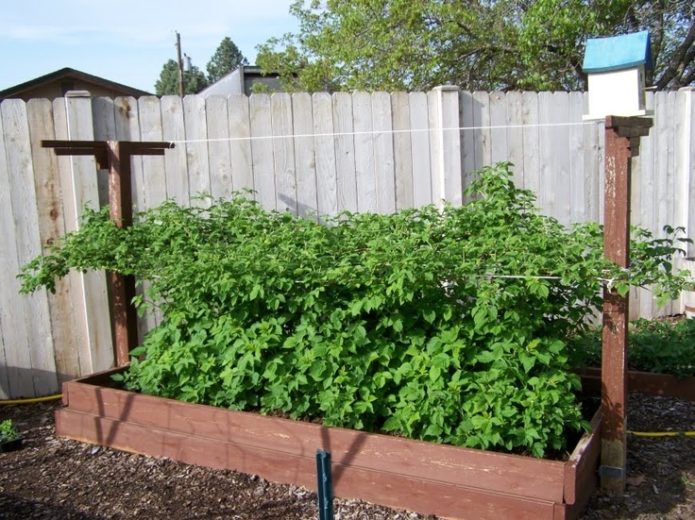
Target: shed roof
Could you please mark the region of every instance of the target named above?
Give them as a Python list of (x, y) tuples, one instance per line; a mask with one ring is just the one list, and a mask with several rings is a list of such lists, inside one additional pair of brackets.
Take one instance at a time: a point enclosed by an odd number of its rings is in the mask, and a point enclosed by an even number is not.
[(66, 67), (20, 84), (15, 85), (0, 91), (0, 99), (20, 97), (26, 92), (45, 84), (55, 81), (59, 81), (67, 78), (79, 80), (99, 86), (106, 89), (113, 90), (123, 95), (127, 95), (136, 97), (150, 95), (150, 93), (145, 91), (83, 72), (72, 68)]
[(639, 32), (604, 38), (593, 38), (587, 40), (583, 64), (583, 70), (588, 73), (605, 72), (635, 67), (642, 65), (651, 69), (652, 61), (650, 39), (648, 30)]

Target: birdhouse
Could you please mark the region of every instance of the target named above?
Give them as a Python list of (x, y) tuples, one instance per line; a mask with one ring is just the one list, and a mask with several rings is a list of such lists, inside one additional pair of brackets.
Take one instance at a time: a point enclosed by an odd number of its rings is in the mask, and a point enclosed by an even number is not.
[(583, 67), (588, 76), (588, 113), (583, 119), (602, 119), (609, 115), (624, 116), (638, 116), (648, 114), (645, 105), (645, 70), (652, 68), (649, 32), (644, 31), (635, 33), (603, 38), (587, 39)]

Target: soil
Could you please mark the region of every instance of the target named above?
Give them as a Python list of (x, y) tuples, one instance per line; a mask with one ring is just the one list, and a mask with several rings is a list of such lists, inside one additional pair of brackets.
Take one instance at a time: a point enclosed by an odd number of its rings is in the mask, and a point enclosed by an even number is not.
[[(11, 417), (24, 437), (24, 445), (19, 451), (0, 453), (0, 519), (77, 519), (81, 520), (146, 518), (150, 520), (163, 519), (318, 519), (315, 494), (303, 488), (270, 483), (257, 476), (210, 469), (127, 453), (55, 437), (53, 413), (60, 403), (54, 403), (0, 407), (0, 420)], [(623, 497), (610, 497), (596, 492), (582, 518), (593, 520), (620, 519), (655, 519), (676, 520), (695, 519), (695, 437), (639, 438), (629, 437), (627, 489)], [(637, 431), (695, 431), (695, 403), (662, 397), (652, 397), (635, 394), (629, 399), (630, 429)], [(398, 511), (355, 500), (336, 499), (334, 503), (335, 519), (404, 520), (434, 518), (403, 511)]]

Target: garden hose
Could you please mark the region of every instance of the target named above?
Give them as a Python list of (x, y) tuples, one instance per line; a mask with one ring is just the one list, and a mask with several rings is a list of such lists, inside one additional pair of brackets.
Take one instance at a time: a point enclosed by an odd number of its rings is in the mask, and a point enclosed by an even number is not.
[(49, 401), (60, 399), (63, 395), (59, 393), (60, 394), (55, 394), (41, 397), (22, 399), (4, 400), (0, 400), (0, 405), (16, 405), (31, 404)]
[(667, 432), (646, 432), (628, 431), (627, 433), (636, 437), (650, 438), (673, 437), (678, 437), (682, 436), (691, 437), (695, 437), (695, 431), (689, 431)]

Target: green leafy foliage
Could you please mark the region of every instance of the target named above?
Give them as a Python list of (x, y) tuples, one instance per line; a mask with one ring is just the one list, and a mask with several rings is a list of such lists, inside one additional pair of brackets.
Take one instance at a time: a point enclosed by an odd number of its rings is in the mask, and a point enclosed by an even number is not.
[[(179, 69), (176, 61), (169, 59), (163, 66), (158, 79), (155, 84), (155, 91), (158, 96), (169, 95), (179, 95)], [(184, 83), (184, 94), (195, 94), (206, 88), (209, 83), (204, 73), (197, 66), (193, 66), (186, 70), (183, 75)]]
[(693, 2), (686, 0), (500, 0), (493, 1), (409, 0), (295, 0), (289, 10), (299, 21), (297, 33), (273, 38), (259, 47), (257, 62), (266, 72), (278, 72), (286, 88), (301, 90), (408, 90), (427, 89), (444, 84), (454, 84), (468, 90), (572, 90), (584, 87), (585, 78), (581, 68), (586, 38), (650, 30), (656, 72), (648, 72), (647, 82), (663, 89), (689, 85), (695, 81), (695, 21)]
[[(634, 370), (675, 375), (681, 377), (695, 377), (695, 319), (685, 319), (676, 321), (662, 320), (652, 321), (641, 319), (631, 323), (629, 328), (628, 367)], [(577, 336), (570, 343), (572, 362), (579, 368), (601, 365), (601, 330), (593, 329)]]
[(0, 422), (0, 443), (10, 442), (15, 440), (19, 438), (20, 436), (12, 420), (11, 419), (7, 419)]
[[(395, 433), (415, 438), (479, 448), (524, 451), (537, 456), (563, 449), (567, 431), (586, 426), (574, 394), (580, 381), (571, 371), (565, 338), (585, 327), (585, 318), (600, 305), (601, 278), (609, 277), (626, 286), (656, 282), (655, 290), (671, 294), (685, 285), (685, 278), (669, 269), (675, 245), (646, 241), (644, 232), (634, 249), (641, 252), (629, 270), (620, 270), (602, 257), (602, 229), (592, 224), (567, 228), (535, 211), (533, 194), (514, 187), (508, 162), (483, 169), (471, 187), (475, 199), (462, 207), (408, 209), (392, 215), (343, 214), (322, 224), (283, 213), (267, 212), (243, 195), (207, 207), (182, 208), (169, 201), (140, 215), (132, 228), (118, 229), (104, 212), (88, 212), (80, 231), (69, 234), (52, 252), (25, 265), (21, 275), (24, 291), (53, 286), (56, 276), (64, 276), (70, 268), (113, 270), (152, 282), (148, 300), (161, 308), (164, 318), (136, 351), (123, 381), (129, 388), (156, 395), (238, 409), (283, 414), (293, 418), (321, 418), (324, 424)], [(152, 303), (136, 300), (141, 308)]]

